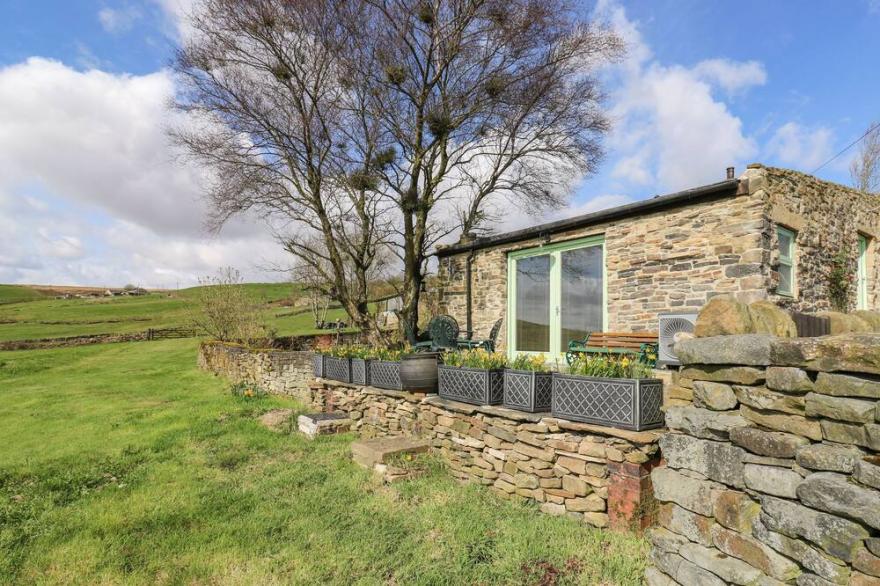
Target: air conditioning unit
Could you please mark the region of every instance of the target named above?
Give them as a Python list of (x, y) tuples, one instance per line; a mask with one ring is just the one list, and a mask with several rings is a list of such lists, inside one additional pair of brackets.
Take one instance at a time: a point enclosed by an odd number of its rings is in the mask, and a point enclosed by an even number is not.
[(680, 332), (693, 333), (697, 317), (697, 313), (664, 313), (659, 315), (659, 320), (658, 361), (658, 365), (677, 365), (681, 364), (673, 350), (674, 340), (674, 336)]

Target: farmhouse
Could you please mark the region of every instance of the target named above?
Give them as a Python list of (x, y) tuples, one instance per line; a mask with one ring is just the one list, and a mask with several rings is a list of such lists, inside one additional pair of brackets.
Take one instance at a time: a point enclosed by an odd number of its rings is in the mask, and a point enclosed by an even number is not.
[(833, 267), (844, 267), (842, 285), (849, 309), (878, 309), (876, 238), (880, 235), (880, 214), (877, 197), (791, 170), (752, 164), (737, 180), (728, 169), (728, 180), (618, 207), (507, 233), (478, 238), (463, 237), (457, 244), (438, 248), (441, 309), (482, 337), (500, 317), (505, 321), (496, 347), (512, 355), (519, 352), (542, 352), (558, 357), (569, 342), (594, 331), (656, 331), (660, 312), (696, 312), (714, 295), (730, 294), (745, 302), (766, 299), (793, 311), (814, 312), (831, 309)]

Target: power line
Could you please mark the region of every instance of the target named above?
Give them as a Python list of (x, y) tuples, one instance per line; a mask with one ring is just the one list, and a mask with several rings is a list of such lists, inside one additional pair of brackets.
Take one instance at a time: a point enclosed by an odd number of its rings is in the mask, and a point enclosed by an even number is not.
[(833, 161), (840, 156), (875, 130), (880, 129), (880, 123), (877, 123), (869, 128), (865, 133), (858, 138), (852, 142), (839, 152), (816, 168), (809, 174), (814, 174)]

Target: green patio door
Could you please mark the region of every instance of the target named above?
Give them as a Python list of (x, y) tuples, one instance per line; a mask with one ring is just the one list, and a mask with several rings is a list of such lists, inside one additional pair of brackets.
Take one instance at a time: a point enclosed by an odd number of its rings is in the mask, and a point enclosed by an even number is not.
[(554, 359), (564, 354), (570, 340), (583, 338), (591, 331), (605, 331), (606, 309), (604, 241), (602, 237), (593, 237), (565, 243), (543, 246), (511, 253), (508, 258), (508, 354), (512, 357), (519, 353), (543, 353)]
[(857, 309), (862, 310), (868, 309), (868, 262), (867, 258), (869, 245), (867, 236), (859, 234), (858, 239), (857, 279)]

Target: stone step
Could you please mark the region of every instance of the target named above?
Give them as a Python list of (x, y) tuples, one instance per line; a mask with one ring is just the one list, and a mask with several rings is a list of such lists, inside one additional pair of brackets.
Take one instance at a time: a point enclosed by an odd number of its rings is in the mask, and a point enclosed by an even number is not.
[(352, 456), (354, 461), (365, 468), (372, 469), (378, 464), (386, 464), (392, 457), (402, 454), (413, 454), (427, 452), (431, 446), (431, 441), (404, 437), (389, 437), (356, 441), (351, 446)]
[(320, 435), (325, 435), (348, 432), (351, 427), (352, 422), (347, 413), (341, 412), (333, 412), (331, 413), (320, 413), (300, 415), (297, 420), (299, 431), (306, 435), (308, 438), (313, 439)]

